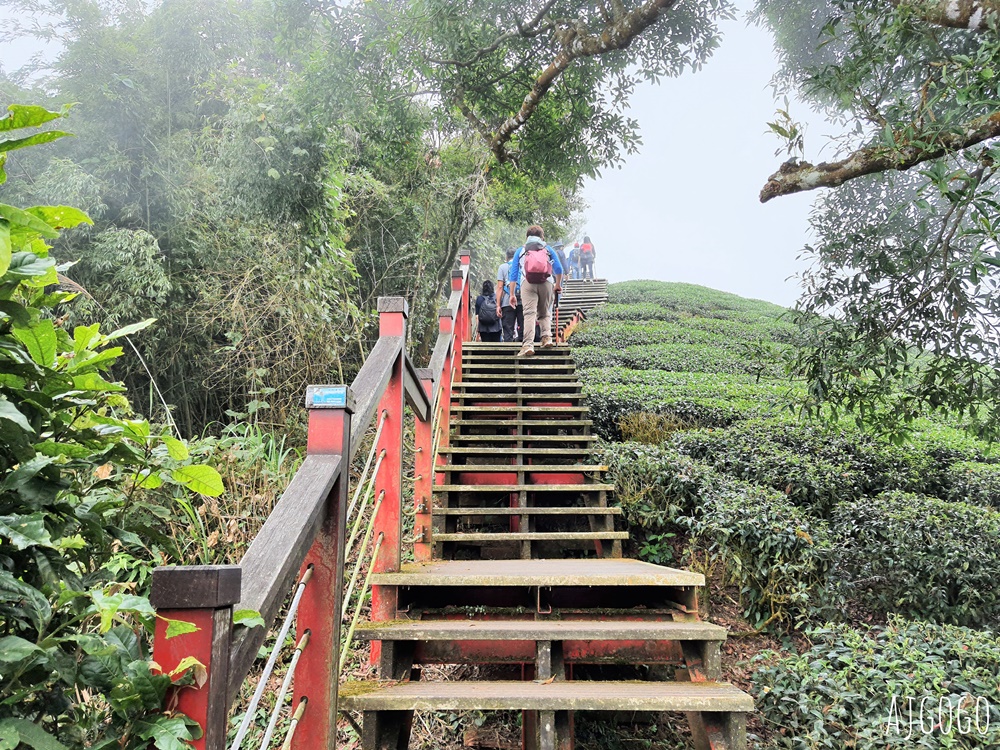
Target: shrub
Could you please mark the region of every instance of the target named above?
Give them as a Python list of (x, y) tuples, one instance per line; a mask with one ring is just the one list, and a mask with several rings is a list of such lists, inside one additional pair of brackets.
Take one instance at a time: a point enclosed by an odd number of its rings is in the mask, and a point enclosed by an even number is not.
[(948, 468), (945, 482), (947, 487), (946, 495), (949, 499), (1000, 508), (1000, 465), (966, 461), (955, 463)]
[[(887, 626), (854, 628), (844, 625), (831, 625), (809, 632), (815, 644), (803, 654), (785, 657), (756, 671), (754, 678), (757, 710), (765, 725), (775, 730), (770, 747), (794, 749), (915, 747), (951, 749), (994, 748), (1000, 745), (1000, 683), (995, 676), (1000, 672), (1000, 642), (993, 633), (891, 618)], [(953, 722), (949, 730), (948, 708), (963, 707), (963, 729), (974, 716), (979, 697), (980, 727), (984, 728), (989, 710), (989, 729), (982, 733), (973, 726), (968, 734), (960, 734)], [(925, 729), (936, 723), (937, 708), (945, 709), (945, 722), (926, 735), (918, 727), (920, 701), (925, 695), (931, 699), (924, 704), (936, 714), (934, 722), (925, 716)], [(765, 652), (758, 659), (766, 663), (779, 655)], [(912, 698), (913, 725), (911, 734), (909, 705)]]
[(720, 564), (730, 580), (738, 583), (746, 606), (746, 616), (757, 625), (798, 622), (815, 615), (823, 607), (833, 606), (826, 584), (832, 561), (832, 542), (826, 525), (797, 509), (781, 494), (731, 479), (673, 450), (631, 444), (607, 446), (602, 455), (618, 488), (618, 496), (627, 521), (641, 527), (647, 536), (683, 531), (688, 539), (690, 553), (710, 565)]
[(893, 492), (840, 505), (835, 509), (832, 525), (844, 542), (840, 557), (840, 571), (846, 584), (865, 597), (864, 604), (875, 611), (901, 614), (916, 619), (974, 627), (1000, 622), (1000, 590), (995, 585), (996, 571), (1000, 569), (1000, 513), (989, 508), (899, 492)]
[(824, 517), (836, 503), (894, 489), (933, 492), (942, 482), (936, 461), (919, 449), (880, 442), (853, 429), (812, 422), (802, 422), (783, 419), (749, 419), (724, 430), (696, 430), (677, 435), (673, 444), (683, 452), (708, 463), (721, 472), (783, 492), (797, 505), (807, 508)]
[(637, 442), (657, 445), (665, 441), (671, 435), (676, 432), (688, 429), (692, 426), (683, 420), (672, 414), (656, 414), (644, 412), (636, 412), (623, 417), (618, 424), (620, 433), (626, 442)]

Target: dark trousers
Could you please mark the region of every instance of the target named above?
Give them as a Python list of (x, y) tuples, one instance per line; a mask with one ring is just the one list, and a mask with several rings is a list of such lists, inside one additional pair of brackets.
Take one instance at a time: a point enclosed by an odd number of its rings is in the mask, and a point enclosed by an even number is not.
[(582, 264), (583, 271), (582, 274), (582, 278), (587, 279), (593, 279), (593, 265), (594, 261), (592, 260), (588, 262), (584, 261)]
[(517, 324), (517, 331), (523, 331), (523, 308), (521, 304), (514, 308), (506, 306), (502, 308), (502, 317), (503, 341), (508, 342), (521, 341), (520, 335), (515, 336), (515, 321)]
[(488, 342), (499, 342), (501, 339), (501, 331), (489, 332), (484, 332), (480, 331), (480, 337), (481, 341)]

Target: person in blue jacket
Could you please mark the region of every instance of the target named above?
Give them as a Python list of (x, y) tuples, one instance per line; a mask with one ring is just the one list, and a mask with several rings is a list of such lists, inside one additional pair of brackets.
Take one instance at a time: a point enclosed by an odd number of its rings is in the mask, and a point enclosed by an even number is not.
[[(513, 295), (519, 287), (524, 311), (524, 328), (522, 345), (518, 356), (528, 357), (534, 354), (533, 333), (536, 321), (540, 327), (542, 347), (550, 347), (554, 345), (551, 333), (551, 310), (555, 295), (561, 291), (563, 267), (557, 254), (544, 242), (544, 232), (540, 226), (534, 225), (527, 229), (525, 245), (518, 249), (511, 263), (508, 280), (509, 293)], [(547, 254), (549, 263), (549, 276), (543, 280), (533, 282), (528, 280), (525, 263), (530, 253), (543, 247)]]

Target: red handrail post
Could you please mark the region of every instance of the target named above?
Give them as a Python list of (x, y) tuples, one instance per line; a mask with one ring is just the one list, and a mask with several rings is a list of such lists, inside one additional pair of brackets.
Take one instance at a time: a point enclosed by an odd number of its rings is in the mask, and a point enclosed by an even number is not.
[[(206, 668), (205, 682), (199, 686), (187, 686), (174, 689), (167, 701), (173, 701), (176, 709), (197, 722), (202, 727), (202, 737), (191, 744), (197, 750), (225, 750), (227, 724), (229, 663), (233, 621), (233, 605), (240, 600), (241, 569), (234, 565), (215, 566), (164, 566), (154, 570), (150, 599), (157, 611), (152, 658), (163, 672), (169, 674), (187, 657), (194, 657)], [(167, 635), (170, 621), (182, 621), (194, 625), (198, 630), (171, 637)]]
[(294, 681), (294, 708), (305, 698), (308, 702), (292, 741), (293, 750), (333, 749), (336, 743), (337, 697), (342, 614), (346, 532), (350, 466), (351, 415), (354, 411), (354, 395), (347, 386), (310, 386), (307, 390), (306, 404), (309, 411), (307, 450), (308, 455), (338, 455), (343, 458), (340, 473), (328, 497), (326, 514), (323, 524), (303, 562), (300, 577), (311, 567), (311, 576), (304, 590), (297, 613), (296, 630), (300, 638), (308, 629), (311, 637), (300, 659)]
[[(403, 297), (379, 297), (378, 302), (380, 337), (398, 337), (400, 348), (392, 369), (390, 380), (380, 400), (376, 418), (387, 415), (376, 451), (377, 456), (386, 451), (374, 484), (376, 499), (382, 496), (382, 502), (374, 522), (374, 545), (381, 538), (379, 553), (372, 563), (374, 574), (398, 571), (401, 563), (402, 521), (401, 503), (402, 497), (404, 413), (404, 369), (406, 325), (408, 306)], [(373, 586), (370, 619), (376, 621), (395, 619), (397, 611), (396, 587)], [(381, 644), (373, 641), (371, 653), (372, 663), (378, 664), (381, 652)]]
[(471, 277), (471, 256), (472, 252), (469, 248), (460, 251), (459, 258), (460, 266), (465, 274), (465, 281), (463, 290), (462, 305), (465, 326), (462, 330), (462, 335), (465, 340), (472, 340), (473, 336), (472, 325), (472, 310), (470, 313), (471, 286), (472, 282)]
[(457, 338), (454, 334), (456, 329), (452, 310), (444, 308), (439, 311), (439, 333), (451, 335), (452, 341), (446, 355), (440, 376), (439, 398), (440, 408), (440, 418), (438, 424), (439, 435), (438, 440), (438, 456), (435, 464), (447, 463), (440, 454), (441, 449), (449, 447), (450, 443), (451, 409), (451, 400), (453, 381), (453, 370), (457, 357), (456, 352)]
[[(415, 445), (416, 453), (414, 463), (415, 478), (414, 485), (415, 528), (414, 558), (418, 563), (430, 560), (432, 556), (432, 496), (434, 476), (433, 433), (435, 425), (435, 415), (433, 410), (426, 421), (417, 420), (415, 426)], [(429, 369), (421, 369), (417, 371), (421, 387), (433, 405), (433, 375)]]
[(459, 363), (458, 367), (452, 379), (456, 383), (461, 382), (462, 376), (460, 364), (462, 360), (462, 344), (469, 339), (468, 297), (467, 268), (452, 270), (452, 292), (459, 292), (461, 296), (456, 314), (453, 323), (453, 345), (452, 349), (453, 361)]

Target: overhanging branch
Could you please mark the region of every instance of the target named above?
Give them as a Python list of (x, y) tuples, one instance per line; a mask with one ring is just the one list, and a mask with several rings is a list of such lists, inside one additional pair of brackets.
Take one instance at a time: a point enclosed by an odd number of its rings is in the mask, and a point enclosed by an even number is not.
[(909, 11), (919, 18), (930, 23), (947, 27), (983, 31), (994, 28), (1000, 17), (1000, 4), (995, 0), (889, 0), (891, 4), (897, 8)]
[(826, 162), (815, 165), (805, 162), (790, 161), (782, 165), (778, 172), (774, 173), (760, 192), (760, 202), (766, 202), (776, 197), (826, 187), (835, 187), (860, 176), (891, 170), (904, 171), (918, 164), (960, 151), (1000, 135), (1000, 110), (988, 116), (973, 120), (958, 132), (940, 134), (935, 138), (931, 147), (903, 146), (891, 149), (881, 146), (873, 146), (859, 149), (846, 158), (835, 162)]

